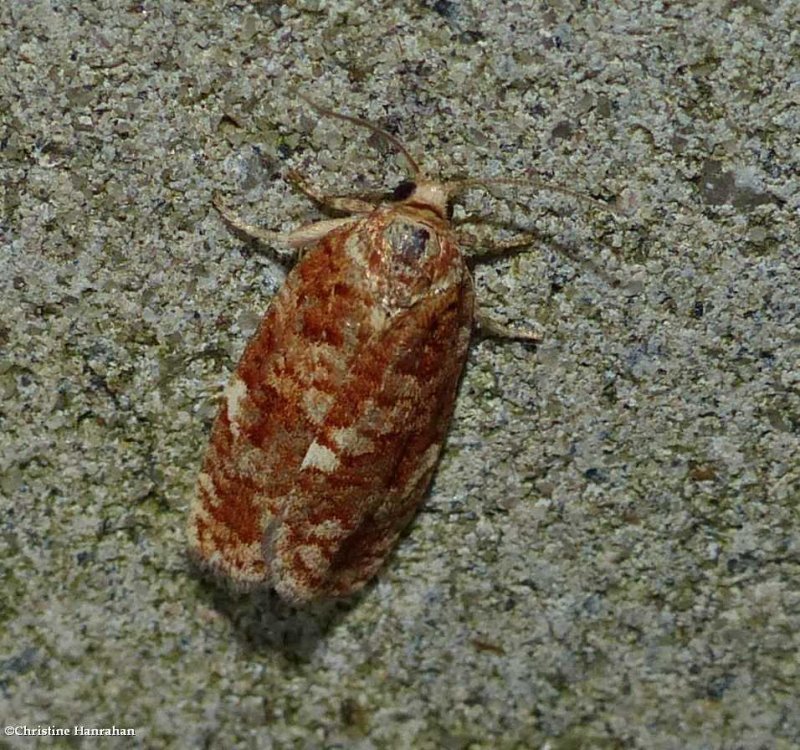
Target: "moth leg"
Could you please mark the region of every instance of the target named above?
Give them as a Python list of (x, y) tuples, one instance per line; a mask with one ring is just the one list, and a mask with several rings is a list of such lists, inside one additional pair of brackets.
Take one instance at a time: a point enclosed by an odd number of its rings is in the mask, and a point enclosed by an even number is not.
[(520, 248), (529, 246), (541, 238), (533, 233), (520, 234), (504, 240), (488, 242), (482, 238), (477, 237), (468, 233), (457, 232), (457, 241), (462, 246), (472, 248), (478, 248), (478, 252), (470, 257), (471, 261), (504, 254), (515, 251)]
[(474, 325), (479, 334), (486, 337), (503, 338), (534, 344), (541, 341), (541, 337), (537, 332), (532, 329), (519, 329), (505, 325), (480, 310), (476, 312)]
[(324, 194), (317, 189), (305, 178), (296, 171), (292, 170), (287, 173), (287, 180), (314, 203), (327, 210), (355, 214), (370, 213), (375, 207), (373, 203), (352, 196), (329, 196)]
[[(289, 235), (264, 229), (249, 223), (226, 207), (219, 194), (215, 193), (212, 197), (212, 204), (226, 223), (236, 231), (249, 239), (272, 247), (276, 244), (281, 245), (289, 244), (288, 239)], [(287, 260), (293, 258), (296, 254), (294, 249), (279, 248), (275, 251), (280, 260)]]
[(221, 216), (232, 228), (248, 238), (272, 247), (276, 244), (289, 246), (275, 250), (278, 257), (284, 260), (294, 258), (296, 250), (314, 242), (328, 234), (332, 230), (356, 220), (356, 217), (345, 217), (337, 219), (325, 220), (305, 225), (289, 233), (285, 233), (270, 231), (249, 223), (244, 220), (225, 206), (219, 195), (215, 194), (212, 199), (212, 203)]

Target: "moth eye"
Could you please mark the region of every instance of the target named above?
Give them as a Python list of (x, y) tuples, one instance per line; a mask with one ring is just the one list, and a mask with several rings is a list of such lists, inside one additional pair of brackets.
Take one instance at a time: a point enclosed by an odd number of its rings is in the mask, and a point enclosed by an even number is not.
[(393, 191), (391, 195), (391, 201), (403, 201), (410, 197), (414, 192), (416, 188), (416, 183), (410, 180), (406, 180), (399, 183)]
[(413, 265), (417, 263), (431, 250), (435, 251), (437, 245), (436, 240), (431, 238), (431, 232), (423, 226), (396, 220), (385, 229), (384, 236), (393, 252), (393, 256), (402, 262)]

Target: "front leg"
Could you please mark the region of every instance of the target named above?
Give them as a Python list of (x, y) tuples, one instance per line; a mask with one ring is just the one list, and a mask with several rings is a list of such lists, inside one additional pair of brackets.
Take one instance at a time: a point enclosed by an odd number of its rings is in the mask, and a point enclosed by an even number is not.
[(324, 194), (317, 189), (305, 178), (296, 171), (292, 170), (287, 173), (286, 178), (292, 185), (320, 207), (329, 211), (341, 212), (351, 214), (360, 214), (369, 213), (376, 208), (374, 204), (360, 198), (348, 196), (329, 196)]
[(481, 310), (477, 310), (473, 324), (478, 335), (486, 337), (501, 338), (514, 340), (530, 344), (538, 344), (541, 340), (541, 336), (537, 332), (530, 328), (526, 328), (518, 329), (501, 323)]
[(536, 233), (519, 234), (504, 240), (488, 242), (484, 239), (463, 231), (458, 231), (455, 236), (460, 247), (477, 250), (469, 256), (469, 263), (478, 262), (496, 256), (501, 256), (531, 245), (541, 239)]
[(215, 194), (212, 199), (212, 203), (224, 220), (235, 230), (247, 238), (272, 247), (283, 245), (288, 247), (277, 247), (275, 251), (280, 260), (292, 260), (296, 255), (296, 251), (319, 240), (333, 230), (358, 220), (359, 216), (351, 216), (334, 219), (324, 220), (304, 225), (289, 233), (284, 233), (267, 230), (249, 223), (244, 220), (225, 206), (219, 195)]

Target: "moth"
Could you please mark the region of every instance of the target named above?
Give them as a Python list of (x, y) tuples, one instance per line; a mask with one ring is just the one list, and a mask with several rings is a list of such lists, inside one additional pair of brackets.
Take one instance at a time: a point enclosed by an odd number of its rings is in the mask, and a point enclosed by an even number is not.
[[(439, 181), (427, 178), (404, 145), (393, 135), (364, 120), (328, 110), (309, 102), (319, 113), (366, 128), (387, 140), (403, 158), (413, 175), (383, 201), (354, 197), (327, 198), (303, 183), (299, 186), (315, 201), (348, 216), (316, 222), (284, 235), (249, 226), (217, 202), (218, 209), (231, 226), (266, 243), (282, 242), (303, 254), (272, 301), (225, 390), (198, 480), (187, 528), (192, 558), (242, 588), (271, 585), (286, 601), (297, 604), (325, 598), (346, 597), (360, 590), (377, 573), (422, 502), (433, 475), (449, 425), (472, 331), (477, 321), (491, 334), (510, 332), (476, 312), (474, 284), (450, 221), (451, 200), (464, 190), (491, 182), (480, 180)], [(496, 245), (500, 252), (531, 242), (524, 235)], [(517, 332), (512, 337), (533, 340), (533, 334)], [(533, 181), (501, 180), (530, 187)]]

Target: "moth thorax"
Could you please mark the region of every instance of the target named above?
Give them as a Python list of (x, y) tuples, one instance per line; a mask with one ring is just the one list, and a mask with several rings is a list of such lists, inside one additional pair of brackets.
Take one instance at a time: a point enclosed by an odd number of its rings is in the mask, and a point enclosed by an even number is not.
[(419, 223), (405, 219), (399, 218), (391, 222), (384, 231), (384, 238), (391, 252), (393, 265), (417, 267), (428, 258), (436, 254), (439, 250), (438, 240), (434, 232), (429, 228)]

